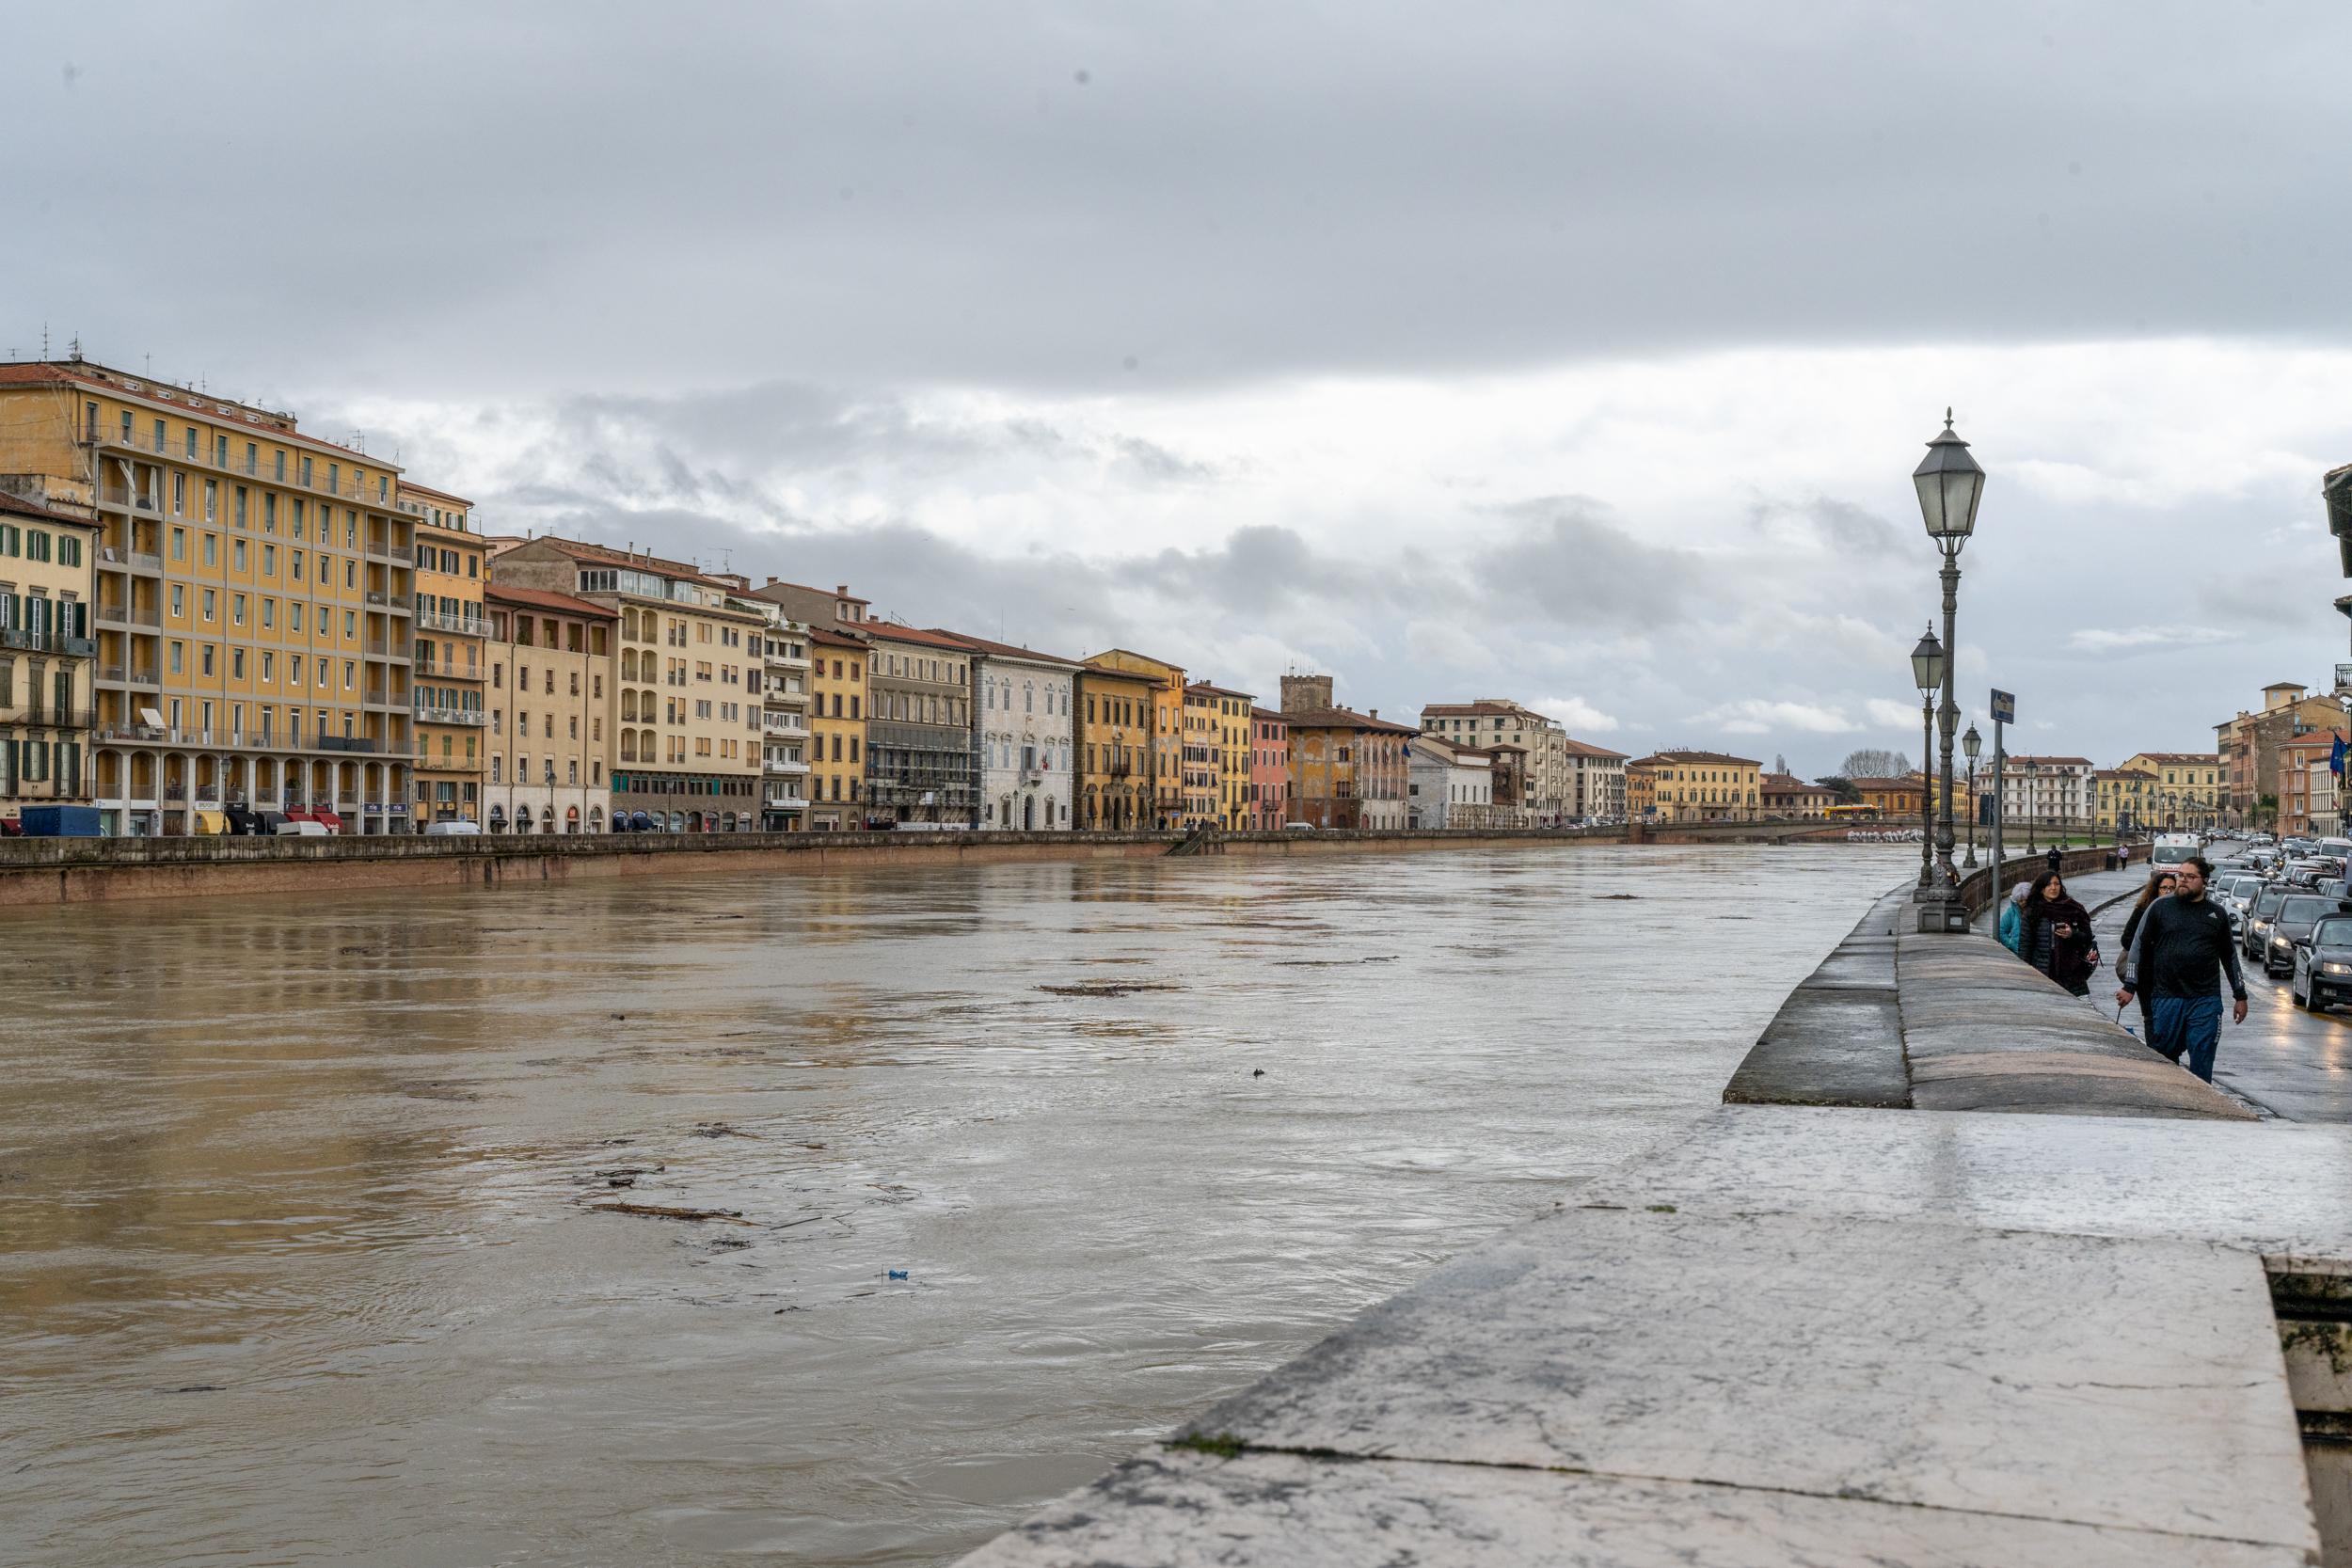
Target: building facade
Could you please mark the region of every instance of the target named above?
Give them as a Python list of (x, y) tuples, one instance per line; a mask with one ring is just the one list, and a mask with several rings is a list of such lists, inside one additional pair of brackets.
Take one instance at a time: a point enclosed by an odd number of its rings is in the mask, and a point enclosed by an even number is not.
[(1409, 778), (1407, 752), (1415, 728), (1379, 720), (1376, 711), (1361, 714), (1334, 705), (1334, 678), (1321, 673), (1282, 676), (1282, 712), (1290, 732), (1293, 820), (1338, 831), (1400, 829), (1407, 826)]
[(1077, 824), (1086, 831), (1124, 832), (1151, 829), (1156, 825), (1151, 768), (1155, 679), (1149, 675), (1089, 660), (1080, 665), (1077, 673), (1080, 790)]
[(977, 827), (995, 830), (1072, 831), (1080, 803), (1079, 687), (1083, 665), (1078, 661), (969, 637), (959, 638), (970, 651), (977, 695), (973, 703), (973, 733), (977, 743)]
[(1198, 820), (1229, 831), (1240, 831), (1249, 825), (1251, 786), (1252, 695), (1205, 682), (1194, 682), (1185, 687), (1185, 709), (1194, 751), (1202, 758), (1195, 768), (1204, 786)]
[(973, 827), (977, 801), (973, 752), (971, 651), (953, 635), (871, 619), (861, 624), (869, 640), (866, 813), (869, 827)]
[(2221, 755), (2217, 752), (2189, 753), (2163, 752), (2136, 753), (2120, 764), (2121, 768), (2149, 775), (2152, 799), (2151, 818), (2186, 831), (2207, 830), (2220, 825), (2229, 794), (2223, 781)]
[(2278, 783), (2277, 831), (2282, 835), (2339, 836), (2343, 818), (2339, 780), (2330, 768), (2334, 740), (2333, 733), (2313, 731), (2279, 743), (2269, 770)]
[(1875, 810), (1883, 820), (1898, 825), (1917, 825), (1921, 820), (1926, 790), (1925, 781), (1918, 772), (1892, 777), (1856, 777), (1849, 781), (1855, 790), (1858, 803)]
[(1184, 751), (1185, 673), (1181, 666), (1116, 647), (1089, 657), (1086, 663), (1146, 677), (1152, 686), (1151, 764), (1152, 819), (1148, 825), (1158, 831), (1175, 831), (1186, 826), (1186, 800)]
[(614, 642), (617, 614), (606, 606), (560, 593), (485, 584), (482, 591), (485, 657), (485, 766), (479, 792), (480, 822), (492, 833), (596, 833), (615, 829), (611, 788), (616, 719)]
[(1626, 768), (1628, 754), (1570, 737), (1564, 744), (1568, 784), (1563, 811), (1570, 821), (1619, 821), (1628, 815)]
[(2277, 681), (2263, 689), (2264, 705), (2258, 713), (2243, 711), (2216, 727), (2223, 795), (2220, 808), (2228, 826), (2249, 827), (2270, 823), (2280, 807), (2280, 786), (2276, 766), (2281, 745), (2302, 736), (2338, 729), (2345, 723), (2344, 708), (2334, 697), (2310, 695), (2302, 683)]
[(89, 745), (92, 798), (107, 832), (183, 833), (221, 831), (230, 806), (313, 816), (336, 831), (387, 832), (405, 825), (410, 803), (412, 520), (395, 505), (398, 467), (302, 433), (294, 415), (225, 400), (79, 359), (0, 364), (0, 489), (96, 524), (92, 591), (96, 657)]
[(1627, 763), (1629, 807), (1642, 819), (1663, 822), (1755, 820), (1762, 815), (1760, 764), (1757, 760), (1702, 751), (1678, 750), (1657, 752)]
[(487, 668), (484, 594), (487, 578), (485, 542), (469, 529), (470, 501), (404, 480), (397, 485), (397, 504), (412, 517), (416, 600), (412, 624), (412, 725), (417, 746), (409, 822), (418, 832), (436, 820), (483, 820), (481, 792), (485, 775)]
[(764, 620), (760, 678), (763, 759), (762, 768), (761, 827), (770, 832), (800, 832), (806, 822), (811, 765), (809, 754), (813, 673), (811, 629), (772, 600), (755, 598), (742, 601)]
[(490, 565), (495, 584), (565, 594), (611, 609), (616, 614), (613, 724), (617, 732), (610, 787), (612, 814), (677, 832), (752, 831), (759, 827), (763, 707), (758, 688), (766, 621), (729, 603), (736, 587), (683, 562), (547, 535), (498, 550)]
[(1467, 703), (1429, 705), (1421, 711), (1420, 731), (1438, 736), (1460, 746), (1487, 747), (1508, 744), (1522, 748), (1526, 754), (1526, 817), (1532, 825), (1553, 826), (1575, 816), (1603, 815), (1578, 805), (1576, 769), (1566, 731), (1558, 721), (1510, 699), (1480, 699)]
[(1431, 713), (1424, 709), (1422, 733), (1414, 736), (1407, 745), (1407, 828), (1442, 829), (1487, 826), (1492, 802), (1492, 754), (1482, 749), (1460, 745), (1427, 728)]
[(1245, 827), (1257, 832), (1280, 832), (1291, 819), (1292, 796), (1289, 726), (1286, 718), (1279, 712), (1253, 706), (1250, 715), (1251, 731), (1248, 791), (1245, 800)]
[(88, 518), (53, 510), (0, 489), (0, 818), (15, 818), (25, 805), (88, 803), (91, 798), (90, 739), (96, 671), (91, 594), (100, 525)]
[(1759, 788), (1764, 814), (1769, 817), (1808, 819), (1825, 817), (1829, 807), (1841, 803), (1836, 791), (1788, 774), (1766, 772), (1761, 775)]
[(2002, 814), (2006, 824), (2021, 827), (2030, 825), (2043, 832), (2067, 832), (2090, 829), (2095, 820), (2094, 768), (2086, 757), (2065, 755), (2010, 755), (2004, 763)]
[(2158, 820), (2152, 803), (2158, 792), (2153, 789), (2153, 777), (2145, 770), (2126, 767), (2111, 769), (2094, 769), (2091, 778), (2094, 829), (2101, 834), (2147, 832)]
[(857, 831), (865, 826), (867, 670), (871, 649), (863, 635), (820, 625), (811, 628), (810, 786), (808, 826), (815, 831)]

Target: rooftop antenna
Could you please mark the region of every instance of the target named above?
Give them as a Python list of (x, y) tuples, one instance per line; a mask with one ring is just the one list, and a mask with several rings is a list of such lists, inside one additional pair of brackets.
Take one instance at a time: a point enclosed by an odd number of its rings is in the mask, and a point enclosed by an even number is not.
[(41, 331), (41, 352), (40, 356), (43, 361), (47, 361), (50, 356), (49, 326), (44, 319)]
[(80, 340), (77, 333), (70, 341), (69, 350), (71, 359), (78, 363), (84, 357)]

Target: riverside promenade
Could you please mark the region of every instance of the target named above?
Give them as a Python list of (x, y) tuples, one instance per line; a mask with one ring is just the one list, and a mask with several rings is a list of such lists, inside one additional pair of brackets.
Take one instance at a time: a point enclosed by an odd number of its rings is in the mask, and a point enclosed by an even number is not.
[(1628, 1565), (2191, 1565), (2246, 1568), (2352, 1560), (2352, 1131), (2261, 1122), (1978, 936), (1910, 935), (1899, 893), (1880, 900), (1780, 1010), (1712, 1115), (1690, 1136), (1601, 1176), (1551, 1212), (1472, 1250), (965, 1560), (978, 1568), (1075, 1568), (1081, 1564), (1559, 1563)]

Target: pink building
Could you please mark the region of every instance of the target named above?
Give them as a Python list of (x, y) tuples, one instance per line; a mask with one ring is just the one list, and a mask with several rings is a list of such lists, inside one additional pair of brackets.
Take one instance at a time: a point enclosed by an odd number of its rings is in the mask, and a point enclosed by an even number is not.
[(1283, 714), (1253, 705), (1249, 777), (1245, 816), (1247, 827), (1254, 831), (1280, 831), (1287, 819), (1293, 796), (1289, 769), (1289, 729)]

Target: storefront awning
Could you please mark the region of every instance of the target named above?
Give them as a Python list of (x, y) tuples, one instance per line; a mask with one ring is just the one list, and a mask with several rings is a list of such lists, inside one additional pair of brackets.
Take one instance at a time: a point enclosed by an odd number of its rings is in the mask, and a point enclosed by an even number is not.
[(213, 811), (197, 811), (195, 815), (197, 833), (205, 834), (220, 834), (227, 832), (227, 817), (223, 813)]

